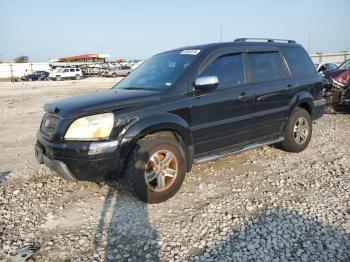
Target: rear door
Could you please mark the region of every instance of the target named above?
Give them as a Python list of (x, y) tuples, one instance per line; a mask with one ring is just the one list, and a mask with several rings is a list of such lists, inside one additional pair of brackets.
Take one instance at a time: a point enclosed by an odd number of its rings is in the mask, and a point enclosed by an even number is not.
[(69, 78), (70, 76), (70, 74), (69, 69), (64, 69), (62, 73), (62, 78)]
[(76, 75), (75, 70), (75, 69), (69, 69), (69, 77), (75, 77), (75, 73)]
[(284, 124), (288, 116), (289, 108), (289, 104), (291, 100), (295, 84), (286, 66), (286, 64), (278, 48), (274, 47), (248, 47), (246, 55), (247, 79), (251, 91), (254, 95), (254, 107), (253, 105), (254, 121), (255, 125), (252, 139), (257, 140), (270, 139), (282, 135)]
[(230, 51), (222, 52), (212, 57), (205, 67), (201, 71), (198, 76), (217, 76), (219, 80), (219, 85), (217, 89), (210, 91), (203, 91), (197, 92), (192, 96), (191, 120), (192, 124), (191, 128), (195, 144), (195, 154), (198, 155), (219, 149), (235, 145), (239, 146), (241, 145), (248, 144), (251, 138), (254, 123), (250, 117), (253, 111), (253, 101), (249, 90), (246, 85), (244, 66), (244, 57), (243, 48), (237, 48)]

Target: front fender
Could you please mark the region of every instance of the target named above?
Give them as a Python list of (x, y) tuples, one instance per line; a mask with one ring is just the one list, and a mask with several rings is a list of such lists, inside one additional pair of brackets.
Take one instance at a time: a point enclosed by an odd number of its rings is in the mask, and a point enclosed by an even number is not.
[(192, 155), (193, 155), (193, 139), (189, 127), (188, 123), (182, 118), (174, 114), (168, 113), (156, 115), (147, 118), (143, 118), (140, 120), (135, 120), (132, 124), (122, 131), (121, 142), (121, 156), (120, 163), (122, 168), (130, 152), (134, 146), (137, 141), (148, 134), (153, 133), (159, 131), (176, 131), (181, 137), (186, 146), (188, 158), (187, 167), (190, 168)]

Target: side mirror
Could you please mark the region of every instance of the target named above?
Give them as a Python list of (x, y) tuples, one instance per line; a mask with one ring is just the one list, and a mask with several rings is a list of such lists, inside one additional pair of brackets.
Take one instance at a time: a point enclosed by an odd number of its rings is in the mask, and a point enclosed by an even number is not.
[(218, 87), (219, 81), (217, 76), (202, 76), (197, 78), (196, 78), (194, 86), (195, 86), (195, 90), (206, 91), (208, 91), (216, 89)]

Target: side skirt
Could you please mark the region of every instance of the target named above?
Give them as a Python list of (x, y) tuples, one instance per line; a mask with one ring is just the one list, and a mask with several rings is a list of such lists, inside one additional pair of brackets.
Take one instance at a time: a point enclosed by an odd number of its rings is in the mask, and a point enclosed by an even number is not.
[(237, 150), (237, 148), (230, 150), (224, 150), (216, 153), (212, 153), (208, 155), (193, 159), (195, 164), (200, 164), (205, 162), (217, 160), (217, 159), (231, 155), (235, 155), (253, 149), (273, 144), (280, 142), (281, 142), (285, 139), (281, 136), (280, 138), (260, 143), (254, 143)]

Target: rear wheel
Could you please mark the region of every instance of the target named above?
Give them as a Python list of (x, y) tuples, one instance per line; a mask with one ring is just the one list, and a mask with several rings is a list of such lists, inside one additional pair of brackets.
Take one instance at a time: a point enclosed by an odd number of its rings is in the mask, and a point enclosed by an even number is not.
[(113, 78), (117, 77), (117, 75), (118, 74), (114, 73), (111, 75)]
[(300, 152), (304, 150), (308, 145), (311, 139), (312, 133), (312, 121), (309, 112), (302, 108), (298, 107), (294, 109), (289, 118), (285, 131), (284, 135), (285, 139), (282, 143), (282, 148), (287, 151), (292, 152)]
[(58, 74), (55, 78), (56, 81), (60, 81), (61, 80), (61, 76), (59, 75)]
[(75, 75), (75, 80), (79, 80), (81, 78), (80, 75), (76, 74), (78, 75)]
[(185, 162), (185, 155), (182, 147), (176, 139), (175, 137), (151, 135), (138, 141), (131, 153), (125, 173), (128, 183), (138, 198), (145, 202), (152, 203), (159, 203), (165, 201), (173, 196), (180, 188), (186, 175)]

